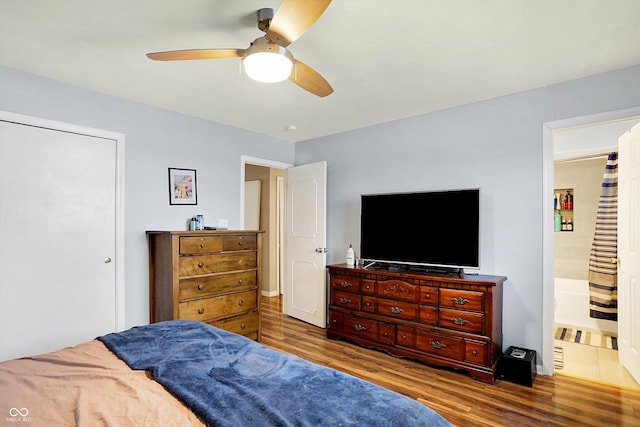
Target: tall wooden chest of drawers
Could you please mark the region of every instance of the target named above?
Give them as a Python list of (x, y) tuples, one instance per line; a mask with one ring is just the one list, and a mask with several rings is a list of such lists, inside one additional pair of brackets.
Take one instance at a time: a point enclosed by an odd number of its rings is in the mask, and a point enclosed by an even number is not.
[(261, 334), (259, 300), (261, 289), (261, 257), (262, 233), (258, 231), (222, 231), (147, 231), (150, 265), (150, 322), (155, 322), (167, 320), (182, 319), (203, 321), (224, 329), (259, 341)]
[(343, 265), (328, 266), (330, 279), (329, 322), (327, 337), (331, 339), (345, 339), (366, 347), (380, 349), (396, 356), (408, 357), (439, 366), (445, 366), (468, 371), (473, 378), (490, 383), (494, 382), (502, 345), (502, 286), (506, 276), (470, 275), (464, 276), (431, 274), (371, 268), (365, 269)]

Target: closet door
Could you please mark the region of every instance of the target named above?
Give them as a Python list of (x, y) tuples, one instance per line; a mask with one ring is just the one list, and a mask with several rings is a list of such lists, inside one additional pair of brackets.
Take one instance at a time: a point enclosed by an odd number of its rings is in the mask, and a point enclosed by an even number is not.
[(0, 302), (0, 360), (45, 352), (76, 344), (122, 328), (124, 304), (116, 266), (120, 260), (116, 256), (118, 230), (116, 218), (119, 208), (119, 187), (117, 140), (87, 135), (83, 133), (0, 120)]

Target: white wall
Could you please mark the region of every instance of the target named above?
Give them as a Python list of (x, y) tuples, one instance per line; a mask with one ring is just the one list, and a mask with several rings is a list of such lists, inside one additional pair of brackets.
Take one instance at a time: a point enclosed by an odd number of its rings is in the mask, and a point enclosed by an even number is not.
[[(516, 345), (537, 350), (539, 363), (543, 344), (543, 206), (543, 138), (543, 123), (551, 121), (640, 105), (640, 65), (578, 80), (452, 109), (299, 143), (296, 147), (296, 165), (322, 160), (328, 161), (328, 262), (342, 262), (348, 242), (359, 248), (359, 196), (364, 193), (471, 187), (481, 187), (481, 273), (508, 276), (504, 291), (503, 328), (504, 333), (503, 348)], [(442, 225), (447, 225), (447, 208), (442, 208)], [(380, 224), (381, 228), (392, 228), (394, 224)]]
[[(240, 198), (241, 154), (293, 164), (294, 144), (286, 141), (112, 97), (0, 66), (0, 110), (12, 112), (121, 133), (125, 134), (125, 251), (126, 325), (130, 326), (149, 323), (148, 256), (145, 230), (156, 229), (185, 230), (187, 218), (198, 213), (204, 213), (205, 223), (217, 225), (218, 218), (228, 218), (230, 228), (240, 228)], [(197, 169), (198, 206), (170, 206), (168, 192), (168, 167)]]

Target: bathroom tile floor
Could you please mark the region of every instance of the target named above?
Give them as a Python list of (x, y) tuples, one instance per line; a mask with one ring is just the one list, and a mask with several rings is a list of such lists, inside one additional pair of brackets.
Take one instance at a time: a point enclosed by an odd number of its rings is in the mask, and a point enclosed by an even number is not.
[(618, 361), (618, 351), (588, 345), (556, 340), (554, 346), (563, 348), (563, 368), (554, 370), (556, 374), (576, 377), (635, 390), (640, 390), (640, 386), (627, 371)]

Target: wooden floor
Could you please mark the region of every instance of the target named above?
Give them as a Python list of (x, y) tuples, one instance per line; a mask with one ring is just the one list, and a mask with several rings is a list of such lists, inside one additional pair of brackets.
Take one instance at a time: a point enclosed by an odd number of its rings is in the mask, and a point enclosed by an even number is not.
[(302, 357), (313, 362), (339, 370), (364, 379), (418, 400), (438, 412), (456, 426), (636, 426), (640, 426), (640, 392), (609, 386), (565, 376), (537, 376), (533, 388), (499, 380), (492, 385), (473, 380), (469, 375), (444, 368), (435, 368), (410, 360), (395, 358), (385, 353), (366, 349), (341, 341), (327, 340), (324, 330), (282, 314), (280, 297), (262, 297), (262, 343), (275, 349)]

